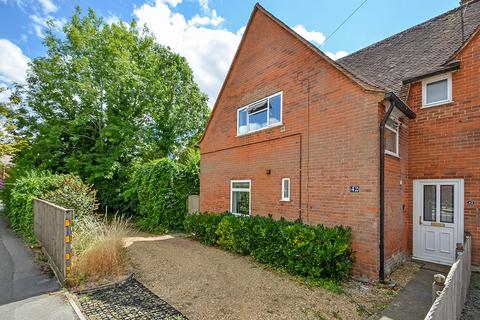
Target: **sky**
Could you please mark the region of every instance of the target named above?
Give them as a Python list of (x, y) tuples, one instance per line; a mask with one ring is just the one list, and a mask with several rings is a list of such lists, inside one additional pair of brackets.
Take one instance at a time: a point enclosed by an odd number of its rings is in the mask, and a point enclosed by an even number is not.
[[(158, 42), (169, 47), (186, 58), (202, 91), (209, 95), (209, 106), (213, 105), (239, 43), (256, 0), (71, 0), (0, 0), (0, 86), (10, 87), (15, 83), (24, 84), (29, 61), (46, 53), (42, 43), (47, 20), (51, 19), (60, 35), (63, 26), (71, 17), (76, 6), (80, 6), (85, 13), (88, 8), (93, 8), (107, 23), (136, 20), (140, 28), (146, 25), (155, 36)], [(458, 0), (366, 0), (329, 0), (259, 0), (260, 4), (274, 15), (318, 47), (333, 59), (337, 59), (456, 7), (460, 4)], [(363, 2), (359, 10), (332, 35), (333, 31)], [(5, 99), (8, 93), (0, 93), (0, 101)]]

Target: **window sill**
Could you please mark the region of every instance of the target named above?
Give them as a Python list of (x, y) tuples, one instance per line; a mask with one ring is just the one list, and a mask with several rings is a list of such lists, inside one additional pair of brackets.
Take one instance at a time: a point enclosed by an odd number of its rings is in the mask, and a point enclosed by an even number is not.
[(251, 217), (251, 214), (246, 214), (234, 213), (230, 213), (233, 215), (239, 217)]
[(291, 202), (291, 199), (282, 199), (278, 201), (282, 202), (287, 203)]
[(399, 155), (400, 154), (396, 154), (388, 151), (385, 151), (385, 155), (386, 155), (390, 156), (394, 158), (401, 159)]
[(453, 100), (444, 100), (446, 101), (435, 102), (437, 103), (426, 104), (422, 105), (421, 109), (427, 109), (432, 107), (443, 106), (448, 105), (453, 103)]
[(246, 133), (240, 134), (237, 133), (236, 137), (242, 137), (246, 136), (263, 131), (270, 129), (271, 129), (282, 126), (284, 124), (282, 122), (263, 128), (252, 131)]

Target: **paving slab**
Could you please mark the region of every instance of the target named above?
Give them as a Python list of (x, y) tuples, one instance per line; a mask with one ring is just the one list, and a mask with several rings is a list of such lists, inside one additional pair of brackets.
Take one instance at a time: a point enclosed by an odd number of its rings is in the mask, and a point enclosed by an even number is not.
[(432, 291), (431, 287), (433, 282), (433, 275), (440, 272), (423, 268), (416, 272), (413, 278), (400, 292), (392, 302), (381, 314), (381, 319), (386, 320), (388, 319), (397, 320), (410, 319), (408, 320), (424, 319), (430, 308), (432, 303)]
[(40, 320), (77, 320), (78, 318), (68, 300), (64, 294), (60, 292), (57, 292), (52, 294), (44, 294), (0, 306), (0, 318), (3, 320), (33, 320), (31, 319)]

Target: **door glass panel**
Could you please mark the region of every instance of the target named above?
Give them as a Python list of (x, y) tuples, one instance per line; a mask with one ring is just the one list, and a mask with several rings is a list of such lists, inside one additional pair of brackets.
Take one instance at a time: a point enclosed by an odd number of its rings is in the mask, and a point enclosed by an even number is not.
[(423, 217), (424, 221), (436, 221), (436, 185), (424, 185), (424, 189), (423, 210)]
[(440, 221), (447, 223), (454, 223), (454, 185), (440, 185)]

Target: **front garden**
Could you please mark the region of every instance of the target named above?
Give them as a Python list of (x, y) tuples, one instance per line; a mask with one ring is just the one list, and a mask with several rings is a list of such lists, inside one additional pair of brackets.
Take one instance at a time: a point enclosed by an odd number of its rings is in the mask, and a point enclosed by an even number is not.
[(135, 276), (152, 291), (190, 319), (245, 319), (256, 320), (281, 319), (298, 320), (313, 319), (376, 319), (374, 315), (384, 308), (410, 279), (411, 274), (417, 267), (408, 263), (390, 277), (398, 285), (394, 290), (385, 285), (364, 283), (352, 280), (344, 280), (341, 284), (317, 286), (318, 282), (309, 280), (302, 276), (295, 276), (281, 270), (262, 263), (258, 263), (254, 257), (238, 255), (215, 246), (205, 245), (188, 237), (177, 237), (156, 242), (137, 242), (128, 248), (128, 255), (131, 259)]
[(9, 87), (10, 101), (0, 103), (0, 156), (11, 154), (13, 163), (0, 193), (12, 228), (30, 243), (34, 244), (32, 200), (37, 197), (74, 210), (73, 247), (74, 285), (127, 272), (128, 266), (121, 240), (133, 230), (156, 233), (182, 232), (193, 233), (199, 241), (242, 255), (251, 256), (255, 261), (322, 284), (335, 285), (348, 277), (353, 261), (350, 245), (351, 234), (349, 229), (341, 227), (306, 226), (299, 222), (274, 221), (270, 218), (253, 217), (249, 219), (225, 215), (196, 215), (186, 218), (186, 200), (189, 195), (199, 193), (199, 152), (196, 146), (203, 132), (210, 113), (207, 103), (208, 98), (195, 83), (192, 71), (184, 58), (157, 43), (147, 29), (141, 31), (134, 23), (106, 23), (92, 9), (84, 14), (78, 7), (61, 30), (47, 29), (44, 40), (45, 55), (30, 61), (26, 85)]

